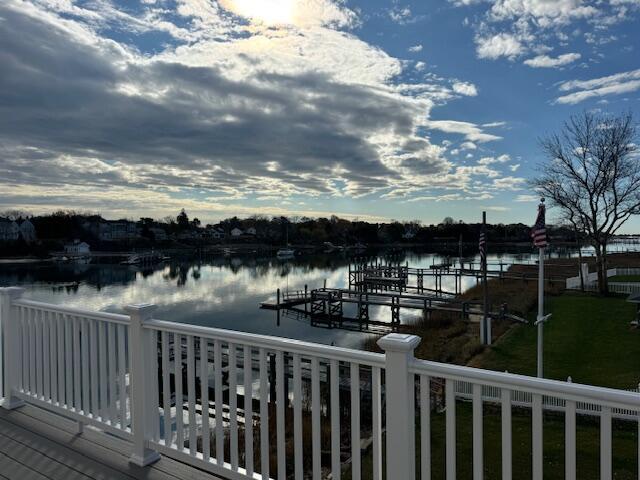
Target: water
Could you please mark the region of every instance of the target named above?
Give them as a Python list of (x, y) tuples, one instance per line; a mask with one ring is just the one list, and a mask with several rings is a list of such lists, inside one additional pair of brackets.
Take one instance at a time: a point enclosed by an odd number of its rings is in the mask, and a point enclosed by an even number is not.
[[(0, 286), (23, 286), (27, 298), (71, 307), (121, 313), (125, 305), (135, 303), (152, 303), (158, 306), (156, 317), (165, 320), (265, 334), (350, 347), (359, 347), (369, 334), (361, 332), (311, 327), (308, 319), (282, 313), (279, 319), (276, 312), (260, 309), (259, 303), (269, 299), (275, 300), (276, 288), (295, 290), (322, 286), (325, 280), (328, 287), (347, 287), (349, 258), (346, 254), (304, 255), (292, 260), (279, 260), (274, 257), (261, 257), (213, 258), (198, 260), (173, 260), (167, 264), (147, 269), (121, 265), (100, 265), (58, 264), (0, 265)], [(400, 263), (408, 262), (411, 267), (424, 268), (446, 261), (441, 254), (407, 251), (399, 254)], [(513, 262), (522, 263), (534, 262), (538, 257), (533, 251), (488, 255), (489, 263), (503, 262), (505, 268)], [(387, 306), (371, 310), (371, 319), (388, 321), (390, 316)], [(453, 291), (453, 277), (444, 277), (443, 290)], [(417, 320), (417, 313), (403, 313), (402, 322)], [(574, 256), (576, 251), (551, 252), (552, 256)], [(467, 288), (475, 284), (475, 278), (464, 278), (463, 288)], [(355, 316), (355, 306), (345, 306), (345, 315)], [(429, 278), (425, 279), (425, 288), (434, 287)], [(477, 257), (464, 257), (465, 262), (478, 261)]]

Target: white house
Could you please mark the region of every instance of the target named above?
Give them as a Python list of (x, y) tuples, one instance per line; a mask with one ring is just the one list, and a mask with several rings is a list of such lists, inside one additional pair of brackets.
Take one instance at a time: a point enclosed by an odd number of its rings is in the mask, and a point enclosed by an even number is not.
[(90, 246), (85, 242), (80, 242), (79, 240), (75, 240), (73, 243), (67, 244), (64, 248), (65, 254), (73, 256), (81, 256), (90, 254)]
[(20, 235), (20, 229), (16, 222), (12, 220), (4, 219), (0, 219), (0, 241), (15, 241), (19, 239)]
[(233, 228), (230, 233), (232, 237), (239, 237), (243, 235), (243, 231), (242, 230), (238, 228)]
[(20, 231), (20, 235), (21, 235), (25, 242), (30, 243), (35, 241), (37, 237), (36, 236), (36, 231), (34, 225), (27, 219), (21, 223), (19, 227)]

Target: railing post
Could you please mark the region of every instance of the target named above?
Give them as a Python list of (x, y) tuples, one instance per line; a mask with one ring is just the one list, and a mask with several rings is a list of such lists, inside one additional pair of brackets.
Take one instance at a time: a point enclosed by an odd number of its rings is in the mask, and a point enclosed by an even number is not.
[(153, 433), (150, 423), (151, 415), (157, 408), (158, 399), (149, 394), (155, 390), (151, 387), (151, 382), (156, 380), (157, 372), (151, 371), (152, 360), (151, 355), (158, 355), (155, 347), (150, 349), (149, 332), (143, 329), (145, 321), (150, 320), (157, 306), (149, 304), (126, 305), (125, 310), (130, 315), (129, 343), (130, 365), (130, 383), (131, 389), (130, 398), (133, 440), (133, 451), (129, 461), (139, 466), (146, 466), (160, 459), (159, 453), (149, 448), (149, 440)]
[(414, 412), (415, 390), (414, 380), (408, 369), (414, 360), (413, 351), (420, 342), (422, 338), (412, 335), (392, 333), (385, 336), (378, 341), (378, 345), (385, 351), (386, 361), (385, 367), (386, 395), (386, 452), (387, 478), (409, 479), (415, 477), (415, 416)]
[(9, 410), (17, 408), (23, 405), (23, 401), (15, 396), (18, 387), (19, 371), (21, 365), (19, 354), (18, 346), (21, 345), (21, 340), (18, 336), (18, 331), (16, 321), (12, 316), (12, 305), (15, 300), (21, 297), (24, 291), (22, 288), (14, 287), (0, 288), (0, 317), (2, 336), (2, 342), (0, 356), (0, 378), (3, 382), (3, 386), (2, 390), (4, 394), (3, 408)]

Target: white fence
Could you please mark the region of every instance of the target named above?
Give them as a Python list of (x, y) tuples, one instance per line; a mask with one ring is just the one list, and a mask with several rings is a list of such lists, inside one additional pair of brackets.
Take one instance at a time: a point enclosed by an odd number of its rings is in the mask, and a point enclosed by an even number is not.
[[(616, 293), (631, 293), (640, 292), (640, 283), (626, 282), (609, 282), (609, 291)], [(625, 275), (640, 275), (640, 268), (617, 268), (607, 269), (607, 278)], [(593, 290), (597, 289), (598, 276), (597, 272), (587, 273), (585, 270), (583, 274), (584, 280), (584, 286), (586, 290)], [(581, 289), (581, 283), (580, 276), (566, 278), (566, 289)]]
[(630, 412), (629, 419), (640, 410), (640, 394), (417, 360), (412, 353), (420, 338), (392, 333), (378, 341), (385, 355), (272, 337), (187, 325), (153, 319), (153, 305), (126, 306), (126, 316), (76, 310), (20, 299), (21, 289), (0, 289), (0, 323), (2, 327), (4, 408), (16, 408), (27, 401), (132, 441), (132, 463), (147, 465), (163, 454), (229, 479), (340, 478), (346, 468), (351, 479), (431, 479), (432, 428), (431, 419), (435, 404), (431, 381), (442, 387), (445, 411), (446, 479), (456, 479), (456, 396), (471, 398), (473, 414), (473, 479), (483, 478), (483, 404), (498, 402), (501, 407), (502, 479), (512, 479), (512, 405), (522, 406), (531, 410), (533, 479), (542, 480), (543, 469), (542, 411), (547, 398), (557, 399), (566, 419), (566, 478), (575, 479), (576, 414), (587, 408), (598, 409), (601, 427), (600, 441), (601, 478), (612, 478), (612, 417), (615, 412)]
[[(511, 402), (513, 406), (527, 408), (531, 408), (533, 401), (533, 394), (529, 392), (519, 391), (511, 391)], [(542, 406), (544, 410), (559, 412), (565, 412), (566, 406), (566, 401), (560, 398), (551, 396), (543, 396), (542, 401)], [(500, 388), (486, 385), (482, 386), (482, 398), (483, 402), (498, 404), (502, 401), (502, 393)], [(473, 400), (473, 384), (461, 381), (455, 381), (455, 393), (457, 399), (463, 399), (469, 401)], [(576, 414), (592, 416), (600, 416), (602, 409), (600, 405), (581, 402), (576, 403)], [(625, 420), (638, 420), (638, 412), (634, 410), (617, 408), (612, 408), (611, 413), (613, 418)], [(636, 393), (640, 393), (640, 385), (633, 389), (628, 389), (625, 391)], [(568, 378), (568, 382), (572, 381)]]

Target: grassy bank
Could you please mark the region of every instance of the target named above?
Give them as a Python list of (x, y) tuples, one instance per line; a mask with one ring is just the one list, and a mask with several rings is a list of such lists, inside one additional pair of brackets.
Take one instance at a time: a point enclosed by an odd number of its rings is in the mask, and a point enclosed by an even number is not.
[[(549, 310), (553, 315), (544, 330), (544, 361), (545, 377), (564, 380), (570, 375), (575, 382), (618, 388), (633, 388), (640, 380), (640, 330), (631, 328), (629, 324), (635, 314), (635, 306), (618, 297), (603, 297), (569, 292), (546, 299)], [(512, 329), (492, 347), (471, 362), (475, 366), (496, 370), (532, 375), (536, 374), (536, 358), (537, 328), (532, 325), (523, 325)]]

